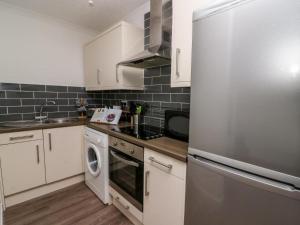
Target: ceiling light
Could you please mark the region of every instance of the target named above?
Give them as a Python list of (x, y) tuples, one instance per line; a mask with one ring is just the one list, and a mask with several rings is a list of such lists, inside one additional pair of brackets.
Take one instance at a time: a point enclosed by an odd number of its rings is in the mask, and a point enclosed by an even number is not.
[(88, 3), (90, 7), (94, 7), (94, 1), (93, 0), (89, 0)]

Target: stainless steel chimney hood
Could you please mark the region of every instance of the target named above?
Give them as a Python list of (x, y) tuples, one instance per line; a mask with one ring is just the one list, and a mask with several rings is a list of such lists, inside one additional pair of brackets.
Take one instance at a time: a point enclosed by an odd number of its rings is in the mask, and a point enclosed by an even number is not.
[(171, 0), (150, 0), (150, 44), (149, 48), (127, 60), (120, 62), (117, 66), (121, 65), (124, 66), (139, 68), (150, 68), (165, 65), (171, 65), (171, 59), (170, 55), (171, 47), (172, 11)]

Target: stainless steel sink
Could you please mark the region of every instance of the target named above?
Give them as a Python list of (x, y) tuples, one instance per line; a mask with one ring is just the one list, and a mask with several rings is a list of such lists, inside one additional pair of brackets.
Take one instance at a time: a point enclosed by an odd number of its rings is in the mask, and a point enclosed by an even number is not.
[(40, 126), (46, 124), (57, 124), (66, 123), (77, 122), (80, 120), (77, 118), (55, 118), (51, 119), (48, 119), (40, 121), (40, 120), (14, 121), (4, 122), (0, 123), (0, 128), (23, 128)]
[(60, 123), (58, 124), (63, 123), (67, 123), (76, 122), (80, 121), (79, 118), (54, 118), (52, 119), (48, 119), (43, 122), (46, 123)]
[(33, 120), (31, 121), (14, 121), (4, 122), (0, 123), (0, 127), (8, 127), (15, 128), (22, 127), (20, 128), (27, 127), (38, 126), (44, 124), (44, 122), (42, 121), (37, 121)]

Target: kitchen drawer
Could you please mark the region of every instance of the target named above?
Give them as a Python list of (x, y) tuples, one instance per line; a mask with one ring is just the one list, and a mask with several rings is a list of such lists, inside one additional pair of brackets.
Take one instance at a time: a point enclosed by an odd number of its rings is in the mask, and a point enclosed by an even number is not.
[[(144, 156), (144, 162), (156, 167), (179, 178), (185, 180), (186, 174), (186, 163), (173, 158), (154, 151), (147, 149), (145, 149)], [(167, 167), (170, 166), (170, 168)]]
[(126, 211), (127, 211), (131, 214), (138, 220), (141, 222), (143, 221), (143, 213), (140, 211), (133, 205), (121, 195), (111, 187), (109, 187), (109, 192), (112, 198), (113, 203), (115, 204)]
[(38, 140), (43, 139), (42, 130), (30, 130), (32, 131), (27, 131), (8, 133), (0, 134), (0, 145), (6, 144), (10, 144), (29, 141), (36, 140)]

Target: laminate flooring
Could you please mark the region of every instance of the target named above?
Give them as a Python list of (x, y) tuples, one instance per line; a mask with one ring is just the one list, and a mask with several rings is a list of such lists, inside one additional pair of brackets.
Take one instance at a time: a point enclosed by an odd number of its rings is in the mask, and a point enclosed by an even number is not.
[(84, 183), (81, 183), (74, 185), (47, 195), (10, 207), (4, 212), (4, 224), (7, 225), (132, 225), (132, 223), (116, 208), (112, 205), (108, 206), (104, 205)]

